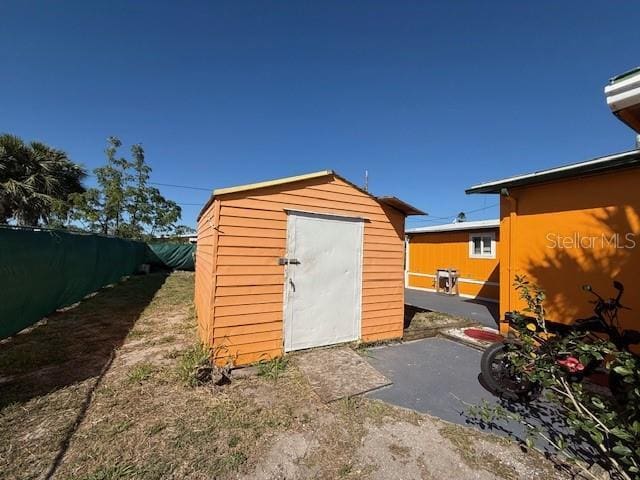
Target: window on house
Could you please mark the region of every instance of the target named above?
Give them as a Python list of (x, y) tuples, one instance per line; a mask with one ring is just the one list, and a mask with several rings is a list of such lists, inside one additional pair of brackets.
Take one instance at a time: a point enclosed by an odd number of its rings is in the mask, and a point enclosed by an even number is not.
[(469, 256), (473, 258), (495, 258), (495, 233), (474, 233), (470, 235), (469, 246)]

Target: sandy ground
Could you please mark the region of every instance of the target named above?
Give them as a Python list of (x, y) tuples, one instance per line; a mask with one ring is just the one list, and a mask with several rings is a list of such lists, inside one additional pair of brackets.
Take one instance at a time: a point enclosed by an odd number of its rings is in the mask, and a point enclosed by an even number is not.
[[(46, 324), (0, 345), (0, 364), (6, 371), (0, 384), (0, 461), (5, 479), (55, 478), (66, 479), (192, 479), (306, 479), (310, 478), (387, 479), (527, 479), (570, 478), (535, 452), (526, 453), (504, 440), (374, 400), (352, 397), (327, 404), (319, 400), (302, 374), (291, 361), (276, 379), (273, 375), (247, 375), (221, 387), (188, 385), (184, 374), (194, 353), (195, 332), (192, 306), (193, 274), (179, 272), (167, 277), (137, 277), (99, 294), (77, 308), (50, 318)], [(49, 339), (68, 354), (43, 358), (38, 354)], [(72, 346), (82, 338), (82, 348)], [(74, 327), (83, 335), (74, 337)]]

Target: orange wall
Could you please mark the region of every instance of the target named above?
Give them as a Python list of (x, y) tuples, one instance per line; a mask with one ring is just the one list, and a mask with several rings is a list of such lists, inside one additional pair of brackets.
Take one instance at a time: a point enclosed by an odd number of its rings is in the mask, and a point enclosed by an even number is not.
[[(453, 268), (458, 269), (461, 279), (459, 284), (460, 294), (490, 299), (498, 301), (499, 295), (499, 265), (500, 245), (498, 228), (450, 232), (430, 232), (410, 235), (408, 249), (408, 286), (431, 289), (435, 289), (435, 271), (440, 268)], [(469, 237), (471, 233), (480, 233), (483, 232), (494, 232), (496, 236), (496, 258), (469, 258)], [(426, 274), (431, 276), (412, 275), (412, 273)], [(471, 280), (476, 282), (464, 281)]]
[[(287, 209), (360, 216), (367, 218), (364, 234), (362, 314), (362, 341), (371, 341), (401, 337), (403, 329), (404, 290), (404, 214), (392, 208), (382, 205), (370, 196), (337, 178), (330, 176), (288, 184), (228, 194), (217, 197), (204, 216), (209, 215), (212, 210), (219, 209), (212, 269), (204, 262), (204, 268), (200, 271), (201, 263), (196, 263), (196, 281), (201, 287), (198, 311), (199, 323), (213, 327), (200, 329), (203, 340), (216, 348), (218, 362), (232, 356), (237, 364), (245, 364), (281, 355), (283, 351), (283, 302), (284, 266), (278, 265), (278, 258), (285, 256), (286, 242)], [(204, 285), (208, 282), (212, 289), (212, 309), (207, 310), (205, 303), (208, 292)], [(200, 220), (199, 230), (206, 231), (207, 223)]]
[(208, 339), (213, 337), (213, 323), (207, 320), (213, 317), (213, 297), (215, 274), (215, 253), (218, 235), (214, 226), (218, 223), (219, 211), (219, 205), (214, 202), (204, 214), (198, 219), (195, 280), (195, 289), (194, 300), (198, 322), (198, 331), (200, 339)]
[[(633, 308), (633, 311), (622, 311), (620, 317), (626, 327), (639, 327), (640, 299), (637, 292), (640, 288), (640, 192), (640, 168), (593, 176), (510, 189), (510, 197), (501, 197), (501, 317), (506, 312), (524, 308), (513, 286), (515, 274), (525, 274), (532, 281), (540, 285), (547, 293), (546, 309), (548, 318), (570, 324), (574, 319), (592, 315), (592, 306), (588, 302), (591, 298), (580, 287), (587, 282), (605, 297), (613, 295), (612, 280), (616, 279), (624, 283), (626, 290), (623, 303)], [(618, 234), (620, 247), (636, 242), (635, 248), (617, 248), (605, 243)]]

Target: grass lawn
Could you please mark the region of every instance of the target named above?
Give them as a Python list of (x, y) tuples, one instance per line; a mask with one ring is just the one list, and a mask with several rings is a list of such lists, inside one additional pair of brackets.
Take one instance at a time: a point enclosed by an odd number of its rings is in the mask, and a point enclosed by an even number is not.
[(263, 365), (259, 375), (246, 376), (222, 387), (191, 387), (188, 372), (202, 355), (196, 345), (192, 299), (194, 274), (179, 271), (168, 276), (158, 274), (136, 277), (99, 293), (73, 309), (53, 315), (36, 328), (0, 343), (0, 462), (3, 479), (53, 478), (94, 480), (183, 478), (196, 479), (259, 478), (268, 479), (325, 478), (528, 479), (564, 478), (546, 460), (535, 454), (526, 454), (506, 441), (376, 401), (352, 398), (328, 404), (319, 401), (293, 361)]

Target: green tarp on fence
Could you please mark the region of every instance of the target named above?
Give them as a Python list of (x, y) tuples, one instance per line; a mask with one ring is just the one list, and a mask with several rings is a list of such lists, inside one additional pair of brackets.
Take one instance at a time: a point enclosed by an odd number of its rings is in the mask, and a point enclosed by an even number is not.
[(194, 260), (196, 246), (192, 244), (159, 243), (149, 244), (148, 257), (146, 263), (159, 266), (165, 266), (173, 269), (194, 271), (195, 267)]
[(59, 308), (70, 305), (106, 285), (117, 282), (121, 277), (132, 274), (146, 259), (147, 247), (145, 243), (91, 234), (81, 234), (58, 231), (0, 228), (0, 339), (12, 335)]

